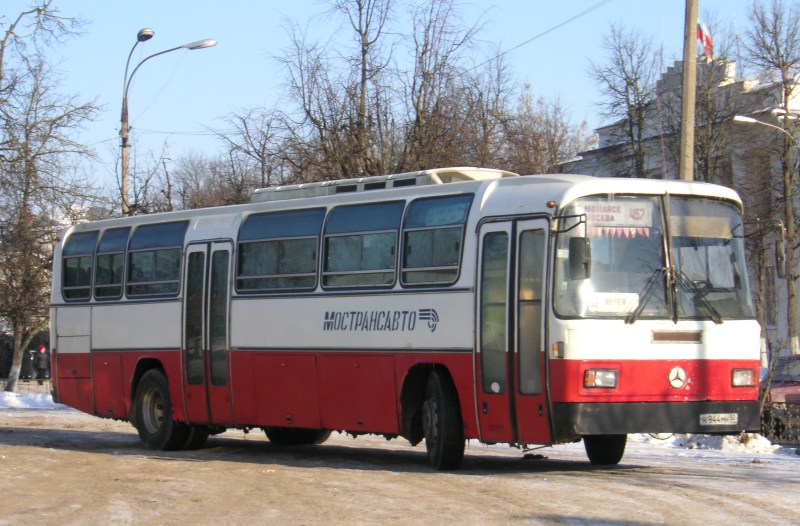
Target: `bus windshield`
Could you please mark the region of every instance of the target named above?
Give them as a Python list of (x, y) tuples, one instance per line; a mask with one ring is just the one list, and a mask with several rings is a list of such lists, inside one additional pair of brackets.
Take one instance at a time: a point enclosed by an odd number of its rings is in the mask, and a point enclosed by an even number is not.
[[(718, 323), (725, 319), (754, 318), (754, 310), (745, 272), (744, 241), (741, 218), (734, 205), (721, 201), (694, 197), (616, 196), (583, 197), (565, 209), (566, 220), (558, 240), (555, 285), (555, 307), (558, 315), (570, 317), (623, 317), (629, 322), (642, 318), (711, 319)], [(584, 276), (570, 275), (569, 254), (572, 237), (586, 237), (591, 248)], [(668, 226), (663, 223), (669, 215)]]

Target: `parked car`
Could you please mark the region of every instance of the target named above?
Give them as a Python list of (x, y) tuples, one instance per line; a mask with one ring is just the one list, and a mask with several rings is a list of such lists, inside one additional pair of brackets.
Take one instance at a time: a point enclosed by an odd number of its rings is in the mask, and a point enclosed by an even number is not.
[(778, 359), (772, 369), (771, 377), (768, 377), (762, 387), (765, 391), (765, 403), (762, 413), (762, 431), (764, 435), (774, 441), (784, 443), (800, 443), (800, 356), (792, 356)]

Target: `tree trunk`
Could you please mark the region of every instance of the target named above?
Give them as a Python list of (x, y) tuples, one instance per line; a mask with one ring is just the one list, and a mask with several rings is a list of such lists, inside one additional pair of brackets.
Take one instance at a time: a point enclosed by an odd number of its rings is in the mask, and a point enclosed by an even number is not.
[(12, 364), (6, 384), (5, 391), (8, 392), (16, 392), (16, 388), (22, 366), (22, 361), (24, 354), (25, 347), (22, 340), (22, 336), (16, 329), (14, 330)]

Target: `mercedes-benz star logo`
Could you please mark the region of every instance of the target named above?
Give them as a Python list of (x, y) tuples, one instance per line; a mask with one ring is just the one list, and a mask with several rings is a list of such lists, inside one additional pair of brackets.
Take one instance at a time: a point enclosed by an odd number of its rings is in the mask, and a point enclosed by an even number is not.
[(668, 376), (668, 380), (670, 384), (673, 388), (678, 389), (682, 388), (686, 385), (687, 381), (687, 375), (684, 369), (680, 366), (676, 366), (670, 370)]

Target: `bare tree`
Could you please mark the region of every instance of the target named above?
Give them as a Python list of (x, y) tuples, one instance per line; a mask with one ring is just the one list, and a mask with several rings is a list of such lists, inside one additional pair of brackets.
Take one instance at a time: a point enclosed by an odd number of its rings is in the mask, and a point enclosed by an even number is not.
[(588, 150), (593, 144), (593, 137), (586, 135), (586, 122), (577, 127), (571, 125), (568, 118), (559, 102), (534, 97), (530, 85), (526, 85), (521, 93), (516, 107), (504, 124), (504, 141), (506, 145), (506, 162), (509, 170), (524, 174), (553, 173), (559, 170), (558, 165), (572, 158), (580, 151)]
[[(304, 169), (303, 177), (313, 180), (374, 175), (383, 171), (383, 152), (386, 136), (382, 128), (392, 122), (383, 115), (386, 110), (383, 78), (388, 60), (383, 57), (384, 28), (391, 10), (391, 0), (338, 0), (332, 3), (332, 12), (344, 15), (355, 35), (356, 48), (353, 54), (348, 55), (339, 48), (334, 54), (325, 46), (312, 43), (294, 25), (289, 28), (292, 45), (287, 54), (278, 58), (287, 72), (287, 88), (290, 99), (299, 107), (299, 117), (293, 118), (287, 117), (284, 123), (288, 140), (292, 143), (292, 150), (298, 156), (291, 161)], [(344, 61), (337, 60), (344, 53)]]
[[(244, 174), (253, 166), (260, 174), (261, 186), (417, 170), (434, 166), (471, 164), (509, 167), (509, 131), (516, 133), (514, 139), (520, 148), (531, 130), (519, 125), (512, 100), (514, 96), (510, 72), (500, 59), (491, 59), (477, 68), (469, 68), (471, 53), (477, 49), (478, 25), (466, 26), (461, 23), (459, 5), (453, 0), (424, 1), (408, 9), (411, 31), (390, 27), (393, 0), (334, 0), (328, 13), (343, 17), (347, 36), (353, 37), (354, 47), (341, 46), (341, 32), (337, 37), (338, 47), (311, 41), (294, 22), (288, 26), (291, 45), (277, 60), (286, 69), (287, 108), (268, 110), (254, 108), (234, 113), (226, 119), (226, 129), (217, 132), (228, 150), (229, 169)], [(530, 106), (531, 111), (543, 111), (536, 130), (547, 160), (536, 167), (552, 166), (574, 154), (584, 132), (572, 130), (558, 105)], [(410, 34), (404, 42), (411, 61), (407, 64), (391, 53), (401, 44), (393, 40), (395, 34)]]
[(605, 64), (590, 63), (589, 72), (594, 78), (603, 93), (605, 100), (603, 104), (605, 115), (623, 122), (625, 139), (631, 149), (632, 161), (630, 177), (645, 177), (645, 151), (646, 127), (655, 92), (655, 83), (660, 65), (659, 54), (651, 39), (644, 38), (639, 32), (612, 25), (609, 33), (604, 38), (604, 47), (607, 52), (607, 59)]
[(0, 200), (0, 316), (13, 332), (14, 350), (12, 366), (6, 389), (12, 392), (16, 387), (24, 350), (36, 335), (47, 327), (52, 246), (56, 232), (73, 200), (85, 198), (89, 192), (88, 186), (77, 180), (68, 178), (71, 160), (88, 154), (87, 149), (72, 137), (79, 127), (97, 112), (93, 103), (81, 103), (74, 98), (61, 96), (54, 90), (60, 80), (47, 65), (43, 55), (44, 46), (69, 34), (76, 21), (61, 17), (48, 1), (41, 1), (30, 10), (21, 13), (4, 31), (0, 46)]
[(412, 40), (414, 63), (405, 87), (405, 99), (408, 109), (403, 167), (408, 170), (421, 169), (436, 165), (443, 144), (450, 142), (446, 135), (457, 129), (453, 120), (454, 115), (462, 115), (460, 111), (453, 112), (459, 105), (454, 103), (462, 92), (460, 81), (463, 75), (461, 62), (472, 44), (479, 28), (475, 26), (464, 27), (459, 24), (457, 6), (453, 0), (434, 0), (417, 5), (410, 13), (413, 27)]
[[(750, 15), (752, 26), (747, 32), (743, 47), (748, 61), (758, 69), (770, 72), (776, 76), (781, 88), (781, 100), (777, 103), (788, 113), (789, 103), (797, 84), (797, 78), (800, 73), (800, 11), (795, 3), (789, 6), (782, 0), (774, 0), (770, 3), (753, 2)], [(800, 354), (800, 342), (798, 338), (798, 313), (797, 280), (800, 275), (797, 269), (797, 249), (800, 245), (794, 208), (795, 204), (794, 194), (797, 183), (797, 159), (792, 156), (793, 141), (791, 137), (798, 137), (795, 122), (790, 119), (782, 119), (783, 131), (781, 152), (783, 221), (785, 225), (787, 241), (790, 248), (787, 252), (787, 266), (789, 270), (787, 302), (787, 320), (791, 354)]]
[(268, 111), (256, 108), (252, 108), (238, 112), (234, 112), (224, 119), (227, 130), (216, 130), (216, 134), (227, 148), (231, 157), (239, 160), (243, 165), (257, 173), (258, 181), (254, 183), (259, 187), (266, 187), (282, 182), (283, 175), (280, 169), (280, 161), (283, 156), (281, 146), (283, 127), (283, 117), (276, 111)]

